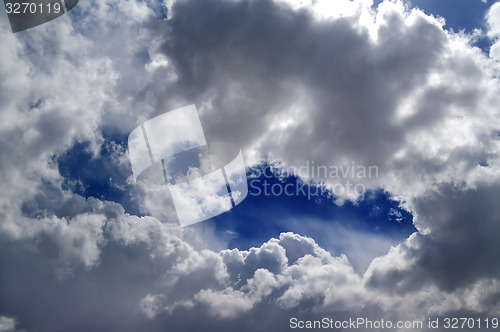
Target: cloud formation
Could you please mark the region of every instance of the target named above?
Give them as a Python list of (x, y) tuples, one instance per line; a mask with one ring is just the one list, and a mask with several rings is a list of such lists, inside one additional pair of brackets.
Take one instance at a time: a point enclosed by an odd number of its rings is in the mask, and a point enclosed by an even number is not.
[[(498, 2), (487, 12), (488, 34), (494, 41), (489, 57), (470, 44), (473, 37), (446, 31), (438, 19), (395, 1), (384, 1), (375, 9), (370, 1), (305, 2), (254, 0), (168, 1), (168, 20), (164, 20), (163, 4), (155, 1), (125, 1), (82, 2), (70, 14), (27, 33), (12, 34), (5, 15), (0, 17), (0, 81), (0, 179), (5, 190), (0, 191), (0, 255), (1, 269), (0, 330), (79, 330), (162, 331), (168, 328), (192, 330), (203, 323), (215, 330), (286, 330), (291, 315), (312, 319), (327, 315), (392, 319), (417, 319), (461, 313), (481, 317), (499, 315), (499, 272), (496, 262), (500, 248), (495, 237), (500, 223), (498, 209), (499, 165)], [(58, 170), (58, 158), (78, 142), (87, 141), (96, 159), (105, 143), (105, 134), (127, 135), (139, 122), (168, 110), (196, 102), (208, 139), (234, 142), (243, 147), (246, 160), (255, 164), (266, 158), (299, 167), (312, 160), (321, 165), (378, 165), (379, 178), (351, 178), (369, 187), (386, 189), (413, 213), (418, 232), (373, 261), (364, 276), (355, 273), (347, 256), (338, 256), (321, 248), (314, 239), (289, 232), (248, 250), (226, 249), (223, 238), (209, 229), (184, 229), (168, 224), (171, 212), (149, 193), (136, 195), (144, 214), (151, 213), (161, 217), (132, 215), (116, 202), (78, 195)], [(132, 179), (124, 145), (111, 150), (111, 166)]]

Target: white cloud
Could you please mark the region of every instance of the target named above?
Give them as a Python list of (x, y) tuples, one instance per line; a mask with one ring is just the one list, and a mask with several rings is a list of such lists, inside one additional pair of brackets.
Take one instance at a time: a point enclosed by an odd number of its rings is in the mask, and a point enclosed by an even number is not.
[[(155, 308), (165, 308), (155, 311), (155, 315), (167, 310), (169, 316), (174, 318), (182, 313), (182, 308), (193, 309), (201, 315), (204, 311), (215, 317), (228, 321), (238, 318), (245, 319), (260, 306), (269, 306), (292, 312), (303, 309), (309, 316), (324, 313), (341, 315), (347, 311), (354, 316), (362, 314), (370, 316), (381, 314), (389, 319), (424, 319), (462, 310), (477, 311), (493, 314), (499, 309), (489, 306), (489, 299), (499, 292), (498, 282), (490, 278), (479, 279), (453, 292), (444, 291), (432, 283), (425, 286), (417, 285), (408, 285), (393, 278), (402, 273), (416, 271), (410, 269), (416, 260), (405, 260), (402, 256), (408, 255), (403, 247), (394, 248), (388, 256), (374, 261), (371, 265), (373, 269), (390, 270), (394, 268), (401, 272), (378, 279), (391, 287), (398, 287), (397, 291), (388, 293), (379, 286), (373, 284), (374, 275), (370, 272), (362, 279), (353, 270), (345, 257), (333, 257), (310, 239), (291, 233), (282, 233), (279, 239), (272, 239), (258, 248), (253, 248), (249, 251), (225, 250), (219, 253), (223, 258), (230, 277), (226, 280), (219, 280), (219, 285), (209, 288), (183, 293), (182, 298), (172, 301), (168, 300), (169, 294), (182, 283), (181, 279), (152, 298), (150, 294), (142, 301), (163, 299), (160, 304), (155, 302)], [(300, 248), (304, 254), (294, 263), (290, 262), (273, 273), (264, 267), (266, 262), (261, 261), (257, 264), (249, 256), (252, 252), (256, 255), (269, 254), (268, 260), (285, 261), (286, 246), (291, 242), (295, 242), (292, 254)], [(218, 270), (196, 267), (192, 271), (202, 268), (207, 278)], [(269, 246), (280, 246), (281, 250), (269, 251)], [(412, 248), (418, 239), (414, 238), (407, 243)], [(362, 308), (371, 308), (368, 312)]]
[(500, 36), (500, 3), (497, 2), (492, 5), (488, 11), (486, 16), (486, 20), (488, 25), (488, 36), (495, 41), (491, 47), (490, 52), (490, 57), (495, 59), (500, 60), (500, 40), (499, 42)]
[(160, 294), (158, 295), (148, 294), (141, 300), (140, 305), (142, 311), (147, 317), (151, 319), (155, 317), (158, 313), (160, 313), (163, 309), (160, 304), (162, 299), (164, 296)]
[(217, 292), (209, 289), (200, 291), (195, 297), (195, 300), (203, 304), (207, 305), (216, 316), (227, 319), (228, 318), (234, 318), (243, 313), (251, 309), (253, 305), (253, 300), (246, 297), (244, 292), (236, 291), (230, 288), (227, 288), (220, 292)]
[(0, 332), (11, 332), (15, 331), (16, 320), (13, 318), (2, 316), (0, 316)]

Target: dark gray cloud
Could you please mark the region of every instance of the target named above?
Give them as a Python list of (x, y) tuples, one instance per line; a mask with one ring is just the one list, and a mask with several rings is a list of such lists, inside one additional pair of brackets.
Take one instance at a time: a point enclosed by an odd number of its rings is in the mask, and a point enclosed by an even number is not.
[[(354, 162), (364, 165), (378, 165), (382, 179), (377, 179), (368, 185), (387, 187), (397, 194), (414, 195), (405, 189), (424, 177), (424, 183), (453, 176), (461, 177), (482, 162), (493, 157), (491, 150), (496, 143), (494, 109), (497, 97), (484, 98), (485, 94), (495, 93), (490, 84), (492, 63), (467, 45), (466, 37), (448, 36), (438, 21), (416, 11), (408, 13), (401, 6), (385, 3), (379, 7), (375, 24), (365, 23), (362, 9), (358, 14), (322, 21), (306, 9), (295, 11), (286, 5), (265, 1), (207, 1), (202, 4), (192, 1), (175, 3), (173, 10), (176, 14), (165, 25), (165, 41), (159, 49), (172, 64), (178, 79), (174, 85), (175, 92), (199, 104), (207, 134), (221, 139), (236, 141), (247, 148), (247, 156), (267, 155), (291, 165), (300, 166), (307, 160), (323, 165), (336, 165)], [(487, 127), (480, 117), (486, 116), (493, 121)], [(157, 97), (168, 103), (170, 97)], [(449, 166), (459, 164), (459, 168)]]
[[(500, 229), (500, 219), (497, 212), (499, 199), (498, 186), (498, 181), (486, 182), (481, 181), (474, 189), (465, 189), (462, 185), (444, 184), (422, 196), (414, 200), (414, 210), (418, 217), (417, 222), (422, 224), (429, 228), (429, 234), (417, 236), (414, 243), (405, 244), (404, 256), (407, 261), (412, 263), (403, 269), (399, 269), (395, 266), (389, 268), (384, 264), (376, 265), (367, 280), (369, 286), (387, 289), (393, 292), (402, 292), (418, 290), (426, 284), (436, 284), (439, 288), (451, 293), (459, 288), (465, 288), (482, 280), (497, 279), (500, 273), (499, 266), (493, 263), (500, 253), (500, 248), (495, 240)], [(494, 308), (499, 303), (493, 303)]]

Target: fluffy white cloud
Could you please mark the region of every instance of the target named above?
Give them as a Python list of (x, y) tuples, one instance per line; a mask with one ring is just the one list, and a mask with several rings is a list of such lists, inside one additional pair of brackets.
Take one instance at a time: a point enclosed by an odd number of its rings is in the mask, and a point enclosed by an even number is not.
[(500, 36), (500, 4), (497, 2), (492, 5), (489, 10), (486, 16), (486, 20), (488, 24), (489, 29), (488, 30), (488, 36), (495, 41), (490, 50), (490, 56), (495, 59), (500, 60), (500, 44), (499, 40)]
[[(149, 304), (143, 307), (144, 313), (150, 316), (152, 302), (155, 308), (154, 317), (163, 311), (168, 312), (168, 317), (175, 317), (182, 314), (182, 308), (194, 308), (199, 313), (205, 311), (223, 320), (231, 320), (235, 318), (245, 319), (249, 313), (255, 312), (259, 306), (273, 306), (290, 313), (303, 310), (308, 315), (319, 315), (323, 313), (342, 315), (347, 311), (353, 318), (362, 314), (376, 317), (381, 314), (388, 319), (423, 319), (460, 311), (483, 312), (494, 314), (498, 308), (491, 307), (490, 301), (499, 291), (497, 280), (489, 278), (479, 279), (463, 285), (455, 292), (442, 290), (434, 284), (423, 285), (414, 282), (423, 276), (417, 275), (406, 284), (389, 276), (379, 278), (385, 285), (398, 288), (387, 293), (380, 286), (373, 284), (373, 274), (369, 273), (362, 279), (353, 270), (345, 257), (333, 257), (327, 252), (315, 244), (313, 240), (291, 233), (282, 233), (279, 239), (272, 239), (258, 248), (253, 248), (248, 251), (230, 250), (223, 250), (219, 254), (224, 260), (229, 276), (227, 280), (219, 280), (220, 284), (214, 287), (183, 293), (183, 298), (169, 301), (169, 295), (176, 286), (154, 295), (148, 294), (142, 301)], [(401, 247), (392, 249), (388, 256), (374, 261), (373, 267), (388, 271), (395, 269), (401, 272), (392, 274), (399, 277), (414, 264), (415, 260), (404, 259), (404, 249)], [(207, 275), (216, 275), (218, 268), (204, 270)], [(266, 255), (268, 259), (256, 262), (252, 255), (259, 256)], [(298, 248), (303, 253), (299, 259), (292, 261)], [(416, 234), (407, 243), (415, 248)], [(287, 255), (290, 243), (294, 243), (291, 255)], [(285, 265), (268, 262), (285, 262)], [(271, 272), (266, 266), (276, 270)], [(271, 246), (278, 250), (270, 250)]]
[(3, 316), (0, 316), (0, 331), (3, 332), (11, 332), (15, 330), (15, 327), (16, 323), (15, 319)]

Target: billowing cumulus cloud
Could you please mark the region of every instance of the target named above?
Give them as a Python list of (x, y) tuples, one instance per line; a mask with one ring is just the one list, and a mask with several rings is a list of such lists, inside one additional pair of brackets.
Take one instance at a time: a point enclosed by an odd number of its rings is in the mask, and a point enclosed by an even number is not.
[(489, 10), (487, 14), (486, 18), (488, 25), (489, 30), (488, 31), (488, 36), (495, 41), (494, 42), (490, 50), (490, 56), (498, 60), (500, 59), (500, 47), (499, 43), (500, 33), (500, 5), (497, 1), (497, 3), (493, 4)]
[[(395, 1), (384, 1), (375, 8), (370, 1), (272, 1), (268, 0), (154, 1), (82, 1), (71, 13), (35, 29), (12, 35), (5, 13), (0, 15), (0, 82), (0, 178), (3, 188), (0, 192), (0, 330), (82, 331), (95, 330), (125, 331), (204, 330), (287, 330), (289, 317), (315, 319), (325, 316), (423, 320), (432, 317), (461, 314), (477, 317), (499, 316), (498, 227), (499, 149), (498, 4), (493, 4), (486, 17), (489, 35), (494, 43), (488, 56), (471, 45), (473, 37), (444, 30), (441, 20)], [(125, 136), (142, 121), (167, 110), (196, 103), (207, 138), (233, 142), (242, 146), (248, 164), (257, 164), (265, 158), (298, 168), (309, 161), (325, 166), (358, 165), (378, 167), (377, 177), (345, 177), (370, 189), (385, 189), (413, 213), (417, 232), (372, 262), (364, 275), (355, 272), (347, 256), (324, 250), (313, 238), (287, 232), (249, 249), (227, 249), (224, 237), (207, 227), (181, 229), (171, 223), (173, 209), (134, 185), (125, 146), (108, 142), (106, 136)], [(102, 148), (109, 152), (106, 166), (128, 180), (123, 183), (108, 182), (131, 194), (141, 213), (133, 214), (128, 206), (99, 197), (83, 197), (77, 189), (84, 184), (65, 177), (59, 166), (61, 156), (84, 141), (90, 154), (98, 160)], [(329, 187), (347, 179), (326, 178)], [(345, 193), (336, 202), (359, 198)]]
[[(267, 1), (216, 2), (199, 5), (189, 2), (181, 2), (174, 8), (178, 16), (169, 21), (167, 38), (161, 49), (174, 65), (186, 96), (201, 101), (203, 118), (210, 126), (207, 133), (224, 138), (238, 138), (252, 156), (266, 154), (297, 167), (314, 160), (318, 165), (343, 165), (352, 163), (378, 166), (380, 177), (368, 185), (389, 187), (393, 192), (412, 195), (436, 179), (446, 181), (453, 177), (462, 178), (482, 162), (494, 157), (498, 123), (496, 86), (491, 73), (493, 64), (477, 50), (470, 47), (466, 38), (445, 32), (439, 21), (415, 10), (408, 13), (401, 4), (382, 3), (375, 14), (367, 4), (359, 3), (356, 11), (346, 10), (346, 14), (336, 19), (319, 19), (305, 9), (293, 11), (285, 5), (273, 6)], [(213, 28), (207, 30), (191, 24), (190, 19)]]

